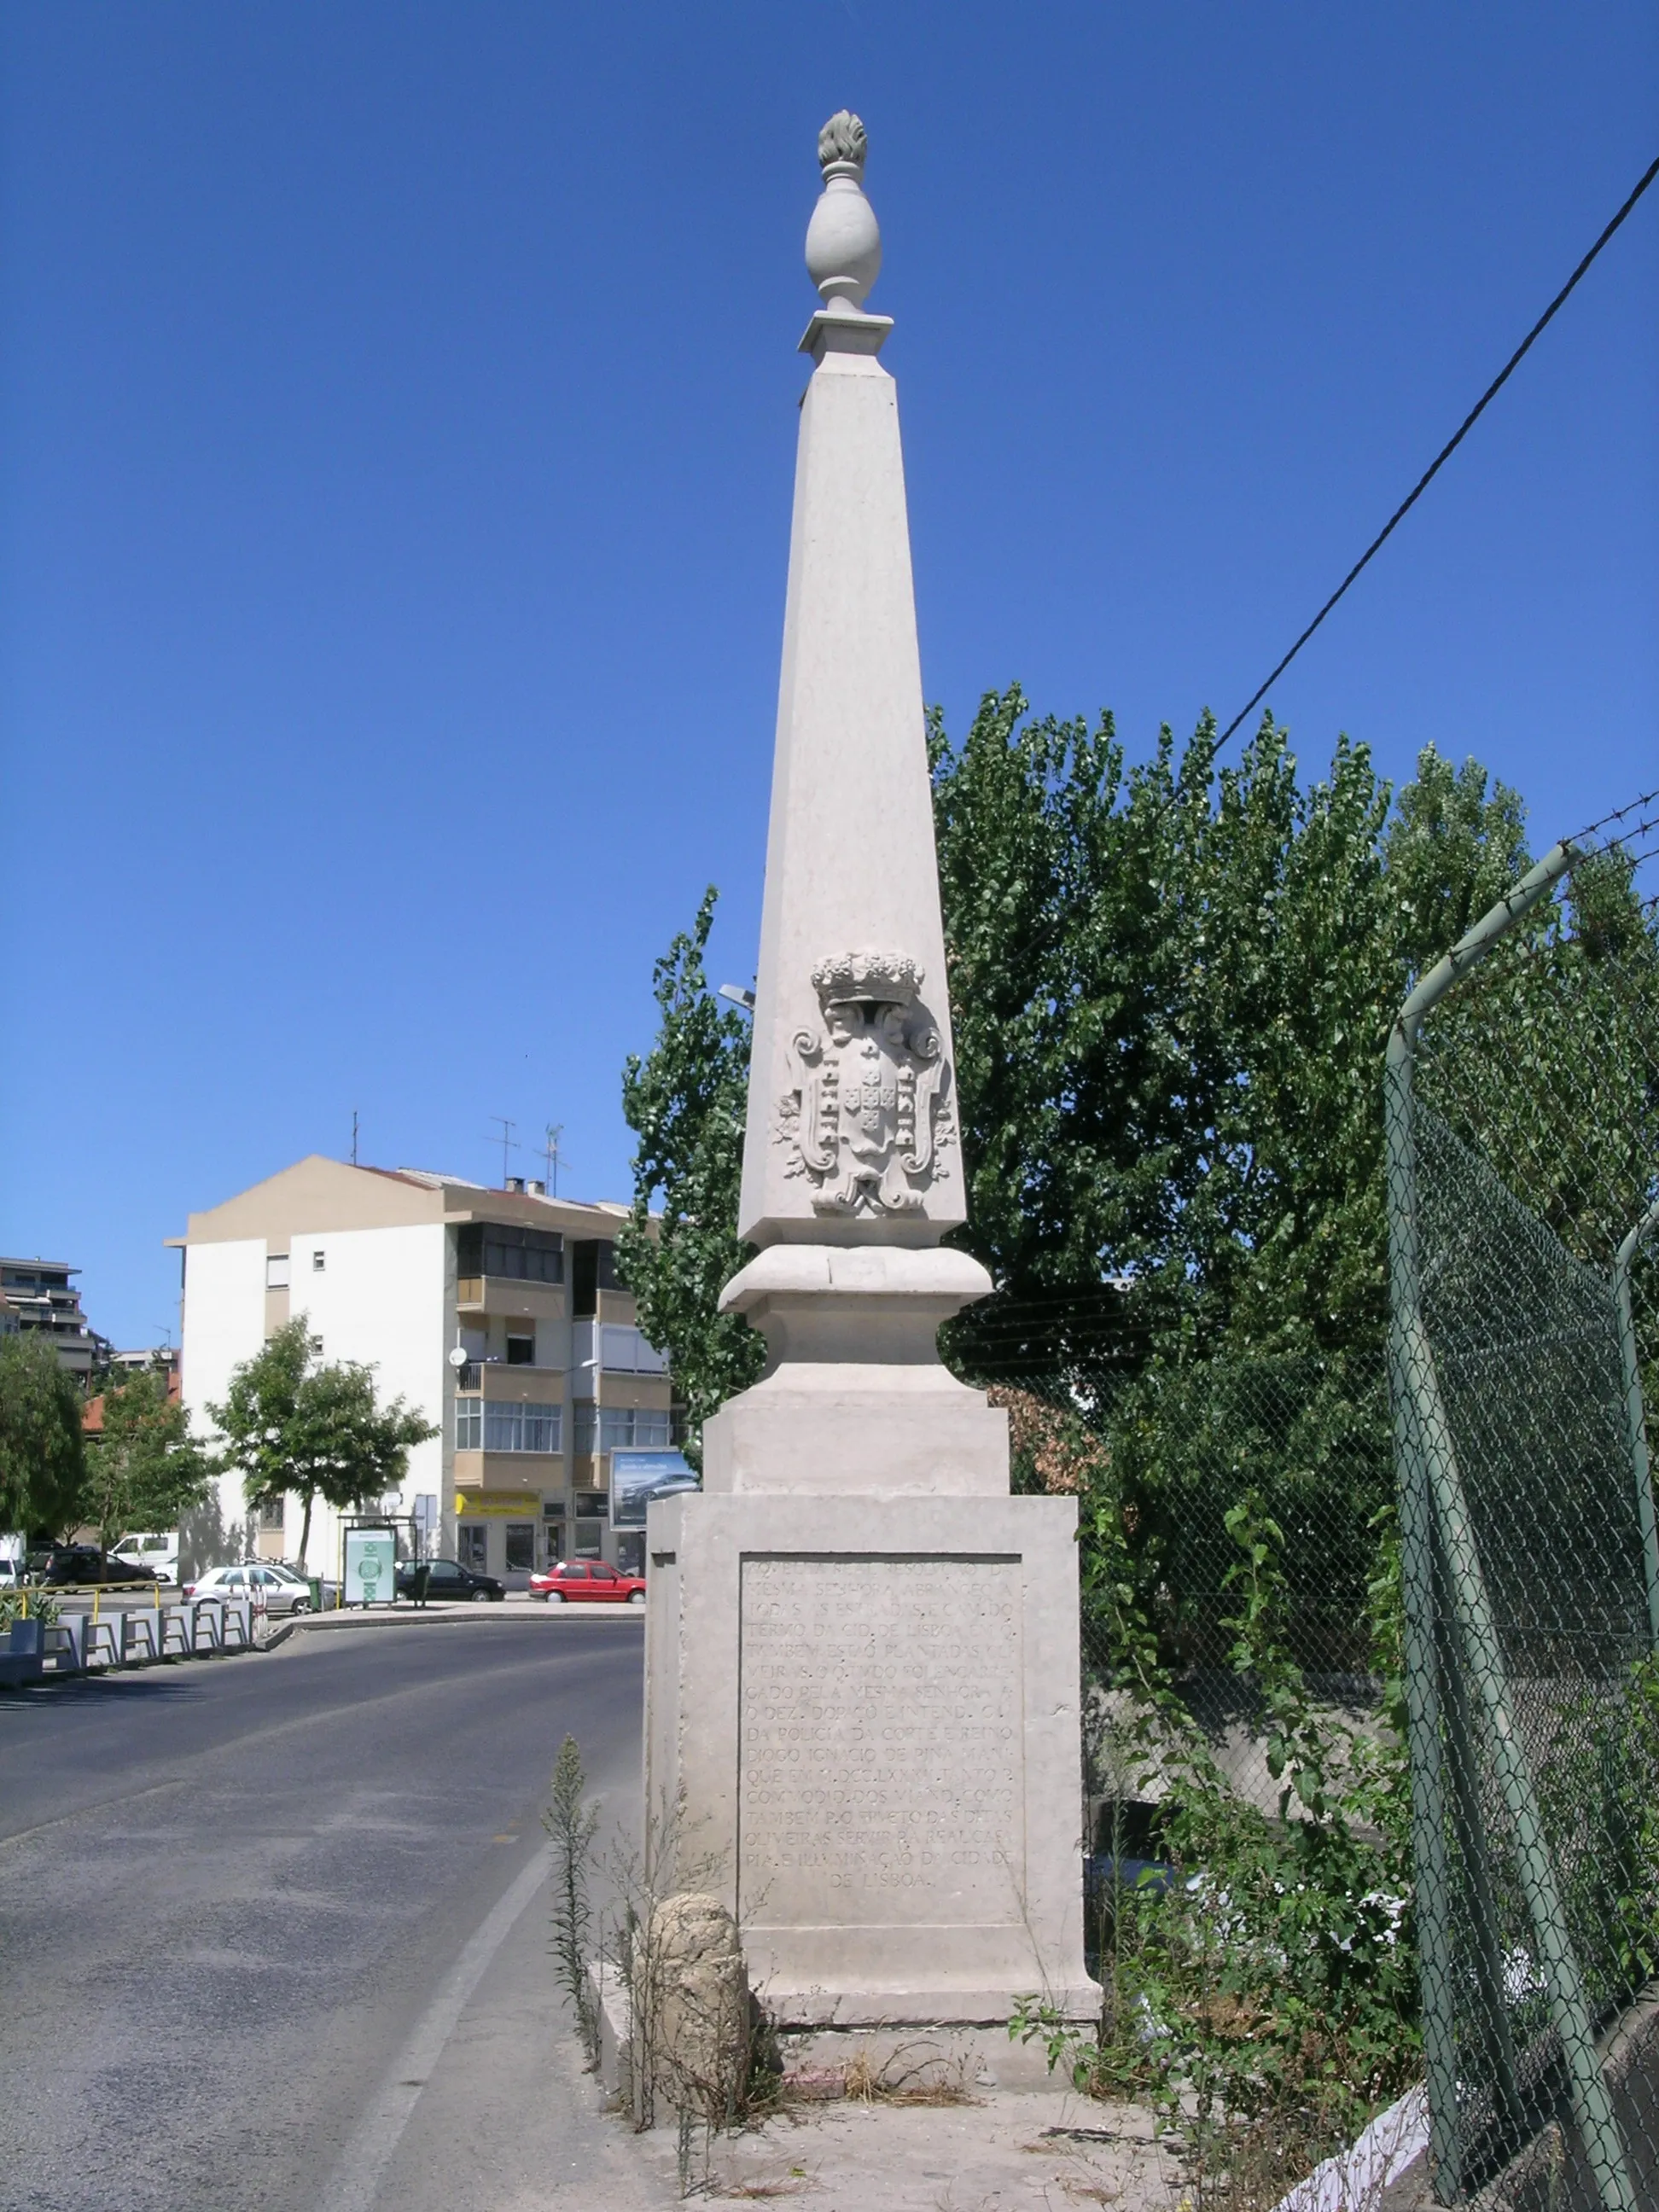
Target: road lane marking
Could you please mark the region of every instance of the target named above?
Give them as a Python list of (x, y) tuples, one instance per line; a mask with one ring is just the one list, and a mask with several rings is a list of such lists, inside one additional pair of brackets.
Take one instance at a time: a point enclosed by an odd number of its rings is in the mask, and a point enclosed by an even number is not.
[(372, 2212), (382, 2179), (418, 2101), (467, 2004), (501, 1945), (546, 1879), (551, 1851), (536, 1854), (471, 1937), (396, 2060), (374, 2100), (359, 2123), (318, 2200), (318, 2212)]

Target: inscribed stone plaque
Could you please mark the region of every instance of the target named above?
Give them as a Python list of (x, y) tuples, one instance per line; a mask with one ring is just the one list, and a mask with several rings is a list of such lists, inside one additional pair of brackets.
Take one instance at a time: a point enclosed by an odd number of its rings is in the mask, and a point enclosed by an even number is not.
[(738, 1878), (741, 1916), (773, 1924), (1005, 1924), (1017, 1918), (1024, 1885), (1023, 1696), (1020, 1565), (1007, 1558), (746, 1557), (742, 1564)]

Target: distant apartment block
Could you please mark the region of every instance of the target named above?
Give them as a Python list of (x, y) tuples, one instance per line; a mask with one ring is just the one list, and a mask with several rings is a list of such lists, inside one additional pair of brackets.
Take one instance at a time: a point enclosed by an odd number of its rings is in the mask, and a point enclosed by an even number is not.
[(61, 1261), (0, 1257), (0, 1330), (36, 1332), (51, 1337), (61, 1364), (85, 1386), (95, 1368), (103, 1364), (110, 1352), (108, 1342), (90, 1328), (80, 1308), (80, 1294), (70, 1279), (82, 1271)]
[[(198, 1434), (213, 1435), (208, 1405), (224, 1397), (232, 1370), (292, 1316), (304, 1315), (319, 1358), (372, 1366), (381, 1400), (400, 1395), (440, 1429), (439, 1437), (411, 1451), (407, 1482), (386, 1509), (414, 1516), (422, 1498), (435, 1500), (440, 1552), (521, 1585), (533, 1569), (564, 1556), (637, 1559), (643, 1539), (609, 1529), (610, 1452), (620, 1446), (670, 1443), (671, 1389), (665, 1361), (640, 1334), (633, 1299), (617, 1283), (614, 1240), (627, 1208), (549, 1198), (538, 1182), (515, 1178), (500, 1191), (441, 1174), (356, 1167), (313, 1155), (211, 1210), (190, 1215), (184, 1249), (182, 1390)], [(298, 1552), (301, 1505), (291, 1497), (249, 1516), (238, 1477), (222, 1477), (219, 1500), (225, 1552), (293, 1559)], [(318, 1503), (307, 1557), (315, 1571), (338, 1565), (340, 1521)]]

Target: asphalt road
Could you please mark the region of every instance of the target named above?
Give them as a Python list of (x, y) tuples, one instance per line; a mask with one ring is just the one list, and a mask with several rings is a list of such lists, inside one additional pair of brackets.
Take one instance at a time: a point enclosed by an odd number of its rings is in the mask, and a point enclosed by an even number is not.
[(638, 1821), (641, 1621), (433, 1624), (295, 1637), (276, 1651), (0, 1694), (0, 2207), (6, 2212), (260, 2212), (305, 2206), (336, 2212), (635, 2201), (628, 2161), (572, 2060), (548, 1966), (540, 1810), (556, 1747), (568, 1730), (581, 1745), (592, 1789), (625, 1831)]

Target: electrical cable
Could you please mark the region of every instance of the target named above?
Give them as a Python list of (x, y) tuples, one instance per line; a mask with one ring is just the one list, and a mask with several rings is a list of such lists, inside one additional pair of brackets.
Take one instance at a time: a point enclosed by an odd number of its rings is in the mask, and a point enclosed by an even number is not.
[(1453, 435), (1348, 574), (1217, 741), (1215, 750), (1218, 753), (1330, 614), (1459, 446), (1659, 173), (1659, 157), (1656, 157), (1565, 283)]

